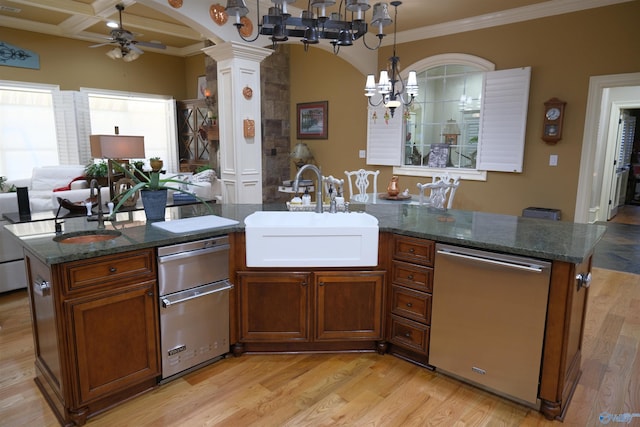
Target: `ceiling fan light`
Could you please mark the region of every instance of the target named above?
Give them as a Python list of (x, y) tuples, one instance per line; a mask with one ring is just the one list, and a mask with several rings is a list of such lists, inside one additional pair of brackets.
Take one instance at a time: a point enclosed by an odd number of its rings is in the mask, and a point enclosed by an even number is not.
[(107, 27), (115, 29), (120, 28), (119, 24), (117, 22), (113, 21), (108, 21), (106, 24)]
[(140, 54), (136, 52), (132, 51), (130, 51), (123, 56), (123, 61), (126, 62), (131, 62), (139, 58)]
[(122, 52), (120, 48), (117, 47), (107, 52), (106, 55), (110, 58), (116, 60), (114, 59), (119, 59), (123, 57)]

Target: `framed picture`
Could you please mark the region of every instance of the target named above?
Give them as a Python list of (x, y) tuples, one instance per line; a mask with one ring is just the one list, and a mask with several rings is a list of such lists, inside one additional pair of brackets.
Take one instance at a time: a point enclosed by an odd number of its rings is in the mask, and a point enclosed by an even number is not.
[(297, 104), (297, 139), (328, 139), (328, 101), (319, 101), (321, 102), (301, 103)]

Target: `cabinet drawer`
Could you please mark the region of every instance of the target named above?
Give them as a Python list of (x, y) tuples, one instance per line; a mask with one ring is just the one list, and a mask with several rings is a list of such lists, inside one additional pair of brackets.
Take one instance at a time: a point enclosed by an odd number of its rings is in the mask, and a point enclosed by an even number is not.
[(427, 266), (433, 266), (435, 249), (435, 243), (430, 240), (415, 238), (405, 236), (395, 235), (394, 242), (394, 258), (416, 263)]
[(425, 267), (400, 261), (393, 261), (392, 274), (392, 282), (398, 284), (418, 290), (426, 292), (432, 292), (433, 274), (433, 269), (429, 267)]
[(392, 285), (392, 313), (409, 318), (423, 323), (430, 324), (431, 312), (431, 295), (426, 293), (417, 291), (400, 286)]
[(155, 280), (156, 271), (154, 253), (153, 249), (143, 250), (102, 257), (97, 263), (95, 259), (90, 259), (71, 262), (64, 265), (63, 272), (67, 286), (66, 292), (77, 292), (98, 285), (116, 285), (121, 281), (126, 280), (129, 284), (132, 278), (136, 281)]
[(429, 344), (429, 326), (424, 325), (392, 314), (391, 317), (391, 336), (390, 340), (392, 343), (417, 352), (428, 354)]

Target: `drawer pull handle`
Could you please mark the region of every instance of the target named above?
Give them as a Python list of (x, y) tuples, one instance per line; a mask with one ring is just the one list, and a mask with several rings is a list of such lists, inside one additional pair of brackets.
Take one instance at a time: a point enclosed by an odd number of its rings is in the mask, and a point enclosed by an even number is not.
[(38, 278), (33, 284), (33, 289), (36, 294), (43, 297), (49, 295), (51, 290), (51, 286), (49, 282), (38, 277)]
[(415, 249), (414, 248), (410, 248), (409, 251), (409, 252), (413, 254), (415, 251)]
[(412, 274), (410, 274), (406, 277), (408, 278), (406, 279), (413, 280), (413, 278), (414, 278)]
[(305, 281), (301, 283), (301, 286), (307, 286), (308, 283)]
[(411, 338), (411, 334), (410, 332), (406, 332), (405, 335), (406, 338)]
[(410, 308), (412, 307), (412, 303), (408, 302), (410, 303), (406, 303), (406, 306)]
[(319, 282), (319, 286), (323, 286), (326, 284), (323, 282)]
[(114, 273), (117, 272), (117, 268), (112, 266), (110, 268), (109, 266), (109, 271), (110, 273)]

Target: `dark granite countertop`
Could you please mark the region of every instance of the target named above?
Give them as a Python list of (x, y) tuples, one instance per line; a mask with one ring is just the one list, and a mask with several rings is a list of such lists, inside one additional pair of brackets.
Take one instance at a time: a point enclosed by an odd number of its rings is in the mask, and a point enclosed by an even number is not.
[[(452, 244), (544, 259), (580, 263), (588, 257), (606, 230), (606, 226), (590, 224), (577, 224), (569, 222), (476, 212), (455, 210), (441, 211), (417, 205), (399, 204), (374, 204), (362, 205), (352, 204), (351, 211), (364, 211), (378, 218), (380, 230)], [(240, 221), (237, 225), (184, 234), (175, 234), (147, 224), (142, 211), (118, 213), (115, 221), (106, 223), (107, 228), (121, 231), (122, 235), (112, 240), (85, 244), (66, 244), (53, 241), (54, 234), (54, 222), (50, 220), (8, 225), (7, 230), (20, 239), (22, 245), (49, 265), (138, 249), (161, 246), (225, 234), (231, 232), (244, 230), (244, 219), (253, 212), (261, 210), (286, 210), (285, 204), (213, 204), (211, 214)], [(210, 214), (201, 204), (167, 208), (166, 221)], [(98, 223), (79, 218), (65, 218), (64, 232), (95, 230)]]

